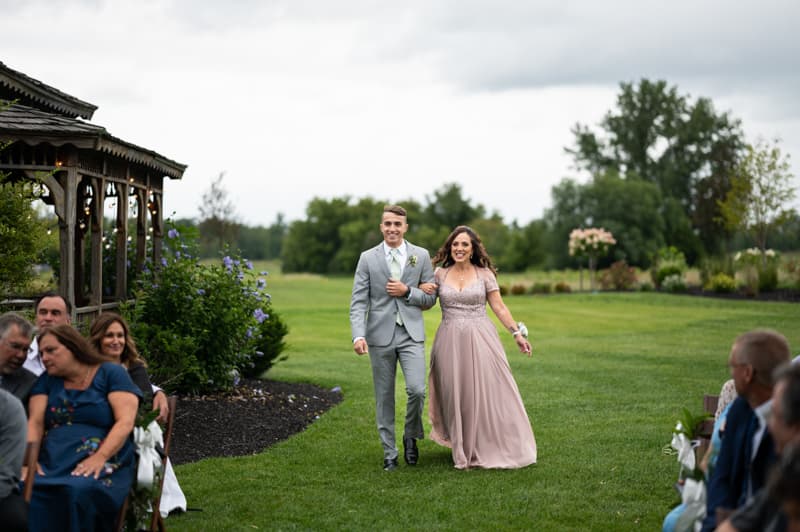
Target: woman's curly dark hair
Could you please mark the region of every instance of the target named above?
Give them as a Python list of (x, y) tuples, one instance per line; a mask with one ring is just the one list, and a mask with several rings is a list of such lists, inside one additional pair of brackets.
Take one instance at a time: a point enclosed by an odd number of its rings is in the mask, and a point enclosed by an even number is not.
[(451, 254), (451, 250), (453, 242), (458, 235), (465, 233), (469, 236), (472, 246), (472, 254), (470, 257), (470, 263), (479, 267), (488, 268), (496, 276), (497, 270), (477, 233), (469, 227), (465, 225), (460, 225), (453, 230), (439, 249), (432, 260), (434, 266), (441, 266), (446, 268), (456, 263)]

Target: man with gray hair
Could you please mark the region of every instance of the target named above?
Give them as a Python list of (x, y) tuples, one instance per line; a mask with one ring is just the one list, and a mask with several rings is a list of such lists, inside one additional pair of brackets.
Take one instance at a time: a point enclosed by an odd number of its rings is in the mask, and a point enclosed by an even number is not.
[(35, 374), (24, 368), (22, 364), (26, 362), (31, 343), (31, 338), (33, 331), (33, 325), (21, 316), (12, 312), (0, 315), (0, 389), (4, 389), (18, 398), (26, 408), (31, 389), (37, 378)]
[[(777, 454), (782, 458), (781, 464), (786, 465), (787, 460), (796, 460), (795, 456), (800, 445), (800, 364), (791, 364), (780, 368), (776, 371), (771, 413), (769, 419), (769, 431), (774, 441)], [(757, 493), (752, 501), (737, 511), (716, 529), (721, 532), (744, 531), (774, 532), (787, 530), (787, 515), (780, 506), (788, 498), (775, 491), (775, 483), (780, 481), (775, 475), (780, 473), (780, 467), (777, 471), (773, 471), (772, 488), (764, 488)], [(800, 500), (800, 493), (795, 493), (789, 500), (796, 501)]]

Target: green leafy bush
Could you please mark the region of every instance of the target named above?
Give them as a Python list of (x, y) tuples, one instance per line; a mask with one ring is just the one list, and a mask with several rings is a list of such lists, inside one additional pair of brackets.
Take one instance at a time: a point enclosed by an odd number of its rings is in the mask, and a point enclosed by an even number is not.
[(499, 291), (501, 296), (507, 296), (509, 293), (509, 289), (508, 285), (502, 284), (500, 285), (499, 286)]
[(549, 283), (543, 282), (538, 282), (533, 284), (530, 290), (530, 294), (548, 294), (552, 292), (552, 287)]
[(673, 246), (659, 249), (653, 264), (651, 271), (651, 277), (656, 287), (661, 288), (664, 280), (668, 277), (677, 275), (682, 278), (687, 269), (687, 265), (685, 257), (683, 253)]
[(526, 293), (526, 288), (524, 284), (513, 284), (511, 287), (510, 291), (512, 295), (522, 295)]
[(735, 279), (731, 276), (725, 273), (718, 273), (711, 277), (706, 285), (708, 289), (716, 293), (731, 293), (737, 290), (737, 285)]
[(571, 286), (567, 283), (563, 281), (559, 281), (561, 282), (556, 283), (554, 287), (555, 292), (558, 293), (570, 293), (571, 291)]
[(617, 290), (630, 290), (636, 285), (637, 277), (635, 270), (627, 264), (624, 260), (620, 260), (613, 263), (608, 269), (603, 271), (600, 278), (601, 285), (604, 290), (614, 289)]
[(286, 326), (272, 309), (269, 295), (264, 292), (266, 271), (256, 275), (250, 262), (235, 254), (224, 256), (220, 264), (202, 264), (194, 255), (196, 243), (187, 244), (181, 240), (179, 230), (171, 228), (165, 241), (164, 256), (157, 268), (146, 268), (140, 281), (135, 302), (124, 309), (131, 323), (132, 333), (149, 365), (153, 380), (172, 391), (202, 393), (230, 388), (241, 373), (250, 376), (260, 374), (272, 365), (284, 347), (283, 338), (287, 332)]
[(735, 271), (732, 258), (729, 256), (716, 256), (712, 257), (707, 257), (702, 260), (699, 265), (700, 276), (701, 282), (703, 286), (708, 286), (712, 278), (718, 274), (723, 273), (731, 277), (735, 277)]

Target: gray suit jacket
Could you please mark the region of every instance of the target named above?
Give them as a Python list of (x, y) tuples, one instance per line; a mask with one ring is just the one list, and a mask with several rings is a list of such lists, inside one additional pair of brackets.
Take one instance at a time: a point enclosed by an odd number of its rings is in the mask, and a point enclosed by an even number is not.
[(3, 375), (0, 381), (0, 387), (18, 398), (24, 404), (27, 413), (28, 400), (32, 388), (38, 377), (33, 373), (21, 366), (18, 370), (8, 375)]
[(430, 308), (436, 302), (436, 295), (428, 295), (417, 287), (423, 282), (433, 282), (434, 278), (431, 260), (427, 250), (407, 242), (407, 260), (400, 280), (412, 290), (408, 297), (392, 297), (386, 291), (386, 285), (390, 278), (390, 273), (383, 248), (383, 243), (362, 253), (359, 259), (355, 274), (350, 309), (350, 318), (352, 338), (364, 337), (368, 345), (385, 346), (391, 342), (393, 336), (397, 312), (399, 311), (405, 327), (412, 339), (419, 342), (425, 341), (425, 333), (421, 308)]

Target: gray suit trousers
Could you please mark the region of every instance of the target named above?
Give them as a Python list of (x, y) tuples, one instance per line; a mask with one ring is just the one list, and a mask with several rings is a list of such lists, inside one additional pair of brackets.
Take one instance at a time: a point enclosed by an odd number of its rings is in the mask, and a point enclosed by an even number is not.
[(395, 434), (395, 387), (397, 363), (399, 362), (406, 382), (407, 404), (404, 431), (404, 438), (422, 439), (424, 435), (422, 418), (425, 395), (425, 381), (426, 369), (424, 343), (415, 341), (410, 337), (404, 326), (396, 325), (392, 342), (385, 346), (370, 346), (369, 354), (372, 368), (376, 405), (376, 418), (379, 435), (383, 447), (385, 459), (396, 459), (398, 455)]

